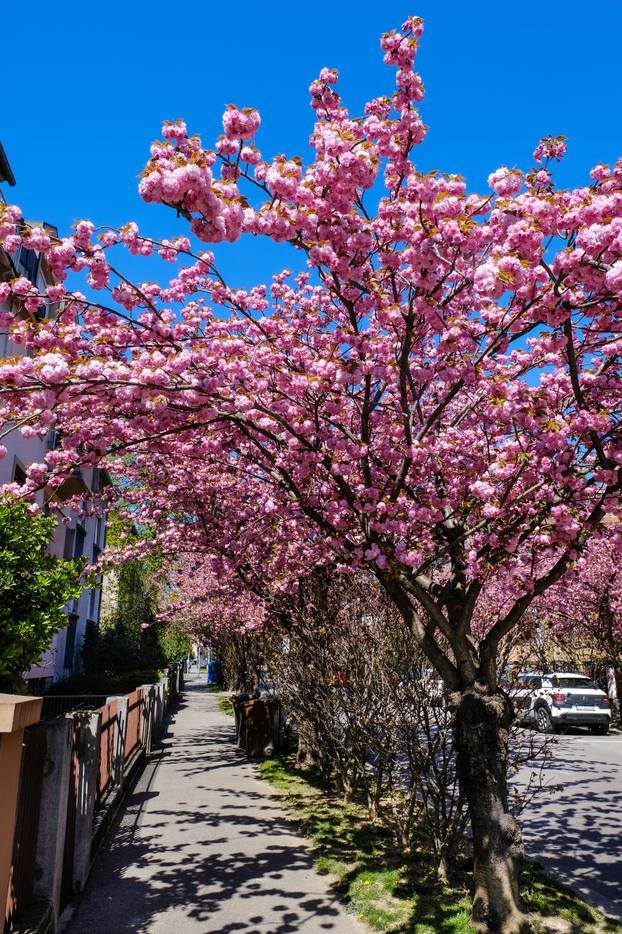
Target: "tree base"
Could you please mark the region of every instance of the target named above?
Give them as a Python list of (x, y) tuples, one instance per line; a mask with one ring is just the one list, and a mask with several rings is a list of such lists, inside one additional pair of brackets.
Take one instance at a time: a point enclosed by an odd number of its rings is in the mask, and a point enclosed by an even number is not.
[(496, 925), (491, 925), (486, 921), (472, 917), (470, 922), (473, 929), (477, 934), (532, 934), (533, 927), (530, 916), (518, 910), (514, 910), (510, 914), (506, 916), (501, 924)]

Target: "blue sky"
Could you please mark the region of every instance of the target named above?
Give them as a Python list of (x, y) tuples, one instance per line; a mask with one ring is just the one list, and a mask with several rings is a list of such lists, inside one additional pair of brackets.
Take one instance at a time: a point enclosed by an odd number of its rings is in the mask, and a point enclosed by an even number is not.
[[(340, 93), (356, 112), (366, 99), (392, 90), (393, 71), (382, 65), (378, 41), (381, 31), (399, 25), (409, 12), (424, 16), (426, 26), (416, 66), (427, 87), (421, 113), (431, 130), (416, 159), (423, 170), (435, 168), (465, 174), (470, 187), (483, 189), (488, 173), (501, 164), (527, 166), (538, 139), (547, 133), (568, 135), (570, 151), (557, 175), (560, 184), (582, 184), (595, 161), (614, 161), (622, 152), (621, 85), (618, 56), (622, 41), (622, 9), (617, 2), (601, 6), (573, 0), (550, 0), (545, 4), (417, 0), (374, 4), (337, 2), (318, 4), (187, 1), (178, 4), (161, 2), (53, 3), (34, 0), (25, 9), (14, 2), (3, 13), (3, 34), (20, 36), (20, 54), (14, 58), (0, 126), (0, 136), (19, 184), (6, 195), (23, 206), (27, 216), (55, 223), (64, 231), (78, 217), (117, 224), (134, 218), (149, 235), (160, 236), (186, 231), (167, 210), (142, 204), (136, 192), (137, 178), (163, 119), (183, 116), (208, 145), (220, 131), (220, 117), (227, 102), (258, 107), (264, 122), (257, 141), (265, 156), (280, 152), (305, 155), (312, 120), (307, 87), (323, 65), (340, 68)], [(251, 241), (218, 250), (221, 267), (244, 286), (288, 262), (289, 251)]]

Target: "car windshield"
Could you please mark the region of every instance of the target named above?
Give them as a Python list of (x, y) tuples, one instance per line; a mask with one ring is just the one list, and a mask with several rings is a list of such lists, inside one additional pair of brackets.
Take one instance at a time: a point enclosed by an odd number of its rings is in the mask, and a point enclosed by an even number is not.
[(566, 677), (552, 677), (551, 682), (554, 687), (571, 688), (598, 689), (596, 684), (590, 678)]

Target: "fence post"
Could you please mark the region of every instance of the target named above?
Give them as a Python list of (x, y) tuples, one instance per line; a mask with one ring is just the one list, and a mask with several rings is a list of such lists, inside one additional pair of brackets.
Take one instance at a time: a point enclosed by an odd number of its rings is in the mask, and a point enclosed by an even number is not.
[(164, 679), (159, 682), (159, 701), (157, 714), (158, 724), (158, 729), (161, 730), (166, 716), (168, 705), (168, 679)]
[(156, 687), (152, 684), (142, 685), (143, 699), (141, 741), (146, 753), (151, 751), (154, 739), (157, 734), (155, 719), (156, 706), (155, 702), (156, 696)]
[(67, 799), (69, 792), (73, 721), (69, 719), (57, 719), (46, 722), (46, 739), (47, 745), (46, 762), (42, 785), (39, 821), (36, 850), (36, 870), (34, 886), (34, 895), (50, 904), (52, 908), (55, 928), (59, 917), (63, 866), (63, 858), (67, 818)]
[(119, 785), (123, 776), (128, 714), (128, 695), (114, 695), (106, 698), (106, 704), (116, 702), (117, 718), (117, 727), (115, 741), (115, 747), (113, 761), (113, 787)]
[(0, 826), (2, 830), (0, 837), (0, 919), (4, 927), (10, 881), (15, 826), (24, 729), (39, 720), (42, 700), (38, 698), (6, 694), (0, 694)]
[(94, 826), (94, 815), (97, 792), (100, 726), (101, 722), (101, 711), (81, 712), (75, 714), (80, 721), (79, 760), (75, 824), (73, 877), (72, 878), (74, 892), (80, 892), (87, 878), (90, 866), (90, 852)]

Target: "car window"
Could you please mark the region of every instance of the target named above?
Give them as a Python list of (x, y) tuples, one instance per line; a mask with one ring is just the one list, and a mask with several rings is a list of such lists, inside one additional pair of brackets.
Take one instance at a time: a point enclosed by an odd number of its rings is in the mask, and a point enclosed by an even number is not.
[(584, 678), (556, 677), (552, 679), (554, 687), (569, 688), (578, 688), (598, 690), (597, 685), (590, 679), (586, 677)]
[(537, 689), (541, 687), (541, 678), (536, 676), (528, 675), (523, 675), (518, 678), (520, 688), (521, 687), (530, 690)]

